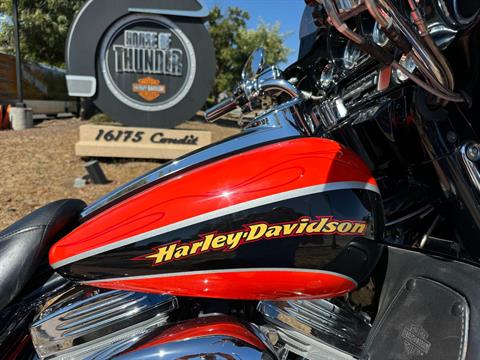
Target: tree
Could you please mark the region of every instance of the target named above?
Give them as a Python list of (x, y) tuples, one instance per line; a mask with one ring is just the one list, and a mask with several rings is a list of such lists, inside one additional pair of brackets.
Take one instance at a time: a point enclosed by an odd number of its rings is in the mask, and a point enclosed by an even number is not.
[(211, 11), (209, 16), (208, 23), (209, 32), (214, 44), (216, 50), (217, 66), (217, 73), (214, 86), (213, 95), (216, 99), (221, 92), (225, 91), (229, 92), (235, 84), (239, 81), (244, 64), (253, 50), (258, 47), (265, 47), (267, 56), (266, 61), (269, 64), (273, 64), (286, 61), (290, 50), (284, 44), (284, 40), (287, 35), (280, 33), (280, 27), (279, 23), (272, 25), (261, 22), (256, 29), (247, 29), (247, 21), (250, 18), (248, 12), (242, 10), (236, 7), (229, 7), (225, 16), (221, 11), (219, 7), (215, 6)]
[[(22, 55), (24, 59), (45, 63), (58, 66), (63, 66), (65, 59), (65, 44), (70, 26), (76, 14), (83, 5), (84, 0), (19, 0), (20, 34), (20, 40)], [(0, 48), (8, 53), (14, 53), (13, 32), (13, 24), (9, 21), (4, 22), (0, 32)], [(9, 16), (12, 14), (12, 0), (2, 0), (0, 3), (0, 13)]]
[[(286, 35), (281, 33), (279, 24), (270, 25), (261, 22), (256, 29), (247, 29), (248, 12), (235, 7), (230, 7), (224, 15), (217, 5), (211, 10), (208, 20), (208, 27), (216, 50), (217, 62), (217, 76), (215, 82), (213, 94), (216, 98), (221, 92), (230, 90), (239, 79), (244, 64), (251, 52), (257, 47), (264, 47), (267, 51), (267, 63), (272, 64), (286, 60), (290, 50), (283, 45)], [(84, 4), (86, 0), (19, 0), (19, 12), (21, 28), (21, 50), (24, 59), (30, 60), (57, 66), (63, 66), (65, 58), (65, 44), (70, 26), (76, 14)], [(13, 24), (9, 21), (4, 21), (0, 29), (0, 48), (9, 53), (14, 53), (13, 34)], [(12, 0), (0, 0), (0, 15), (12, 16)]]

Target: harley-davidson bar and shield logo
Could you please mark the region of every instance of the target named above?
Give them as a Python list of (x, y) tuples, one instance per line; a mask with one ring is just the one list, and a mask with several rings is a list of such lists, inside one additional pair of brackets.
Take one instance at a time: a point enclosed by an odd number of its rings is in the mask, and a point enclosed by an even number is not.
[(160, 84), (160, 81), (151, 77), (139, 79), (137, 83), (132, 84), (132, 90), (134, 93), (138, 93), (141, 97), (147, 101), (153, 101), (158, 98), (162, 94), (166, 94), (166, 86)]

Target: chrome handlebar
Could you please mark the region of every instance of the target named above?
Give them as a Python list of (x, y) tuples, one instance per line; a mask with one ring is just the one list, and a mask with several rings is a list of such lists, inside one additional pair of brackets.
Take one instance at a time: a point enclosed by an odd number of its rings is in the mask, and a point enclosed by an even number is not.
[(297, 89), (295, 85), (286, 80), (282, 77), (282, 73), (277, 67), (273, 66), (268, 68), (261, 73), (254, 79), (244, 79), (238, 84), (234, 91), (234, 95), (224, 100), (218, 104), (208, 109), (204, 116), (207, 122), (213, 122), (232, 111), (238, 106), (244, 108), (247, 104), (247, 109), (252, 109), (255, 100), (263, 96), (275, 97), (280, 93), (288, 95), (291, 99), (299, 98), (303, 96), (302, 92)]
[(228, 98), (224, 100), (216, 105), (210, 108), (206, 111), (204, 116), (206, 121), (209, 122), (213, 122), (218, 119), (234, 110), (238, 105), (237, 100), (233, 97), (228, 97)]

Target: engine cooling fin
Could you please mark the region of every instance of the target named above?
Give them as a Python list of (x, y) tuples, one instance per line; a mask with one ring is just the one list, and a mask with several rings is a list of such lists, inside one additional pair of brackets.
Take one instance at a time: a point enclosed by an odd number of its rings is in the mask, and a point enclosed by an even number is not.
[(269, 329), (273, 329), (279, 335), (279, 341), (276, 346), (280, 352), (290, 352), (311, 360), (339, 359), (340, 360), (355, 359), (359, 357), (371, 328), (370, 324), (358, 314), (344, 307), (327, 300), (316, 300), (310, 301), (302, 300), (298, 301), (277, 302), (265, 301), (259, 302), (258, 309), (265, 319)]
[(85, 286), (77, 286), (62, 294), (50, 303), (46, 304), (44, 308), (34, 320), (31, 330), (32, 340), (38, 356), (42, 359), (72, 359), (92, 357), (108, 348), (122, 349), (122, 343), (126, 347), (130, 346), (130, 340), (167, 323), (170, 313), (178, 307), (176, 298), (171, 296), (146, 294), (122, 291), (103, 290)]

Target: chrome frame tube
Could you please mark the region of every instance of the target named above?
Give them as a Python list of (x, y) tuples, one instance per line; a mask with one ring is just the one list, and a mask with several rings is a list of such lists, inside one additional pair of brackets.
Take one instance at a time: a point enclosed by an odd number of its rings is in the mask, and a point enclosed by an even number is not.
[(398, 28), (401, 33), (405, 36), (412, 46), (414, 52), (421, 62), (431, 71), (446, 90), (451, 90), (444, 70), (440, 64), (437, 61), (433, 54), (430, 53), (427, 48), (423, 45), (418, 33), (413, 30), (406, 20), (389, 0), (376, 0), (382, 2), (382, 7), (389, 15), (392, 18), (394, 26)]

